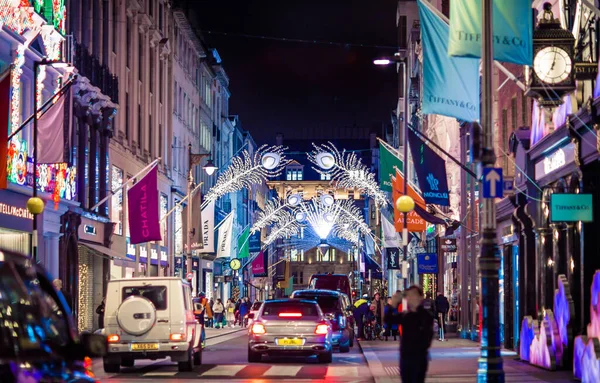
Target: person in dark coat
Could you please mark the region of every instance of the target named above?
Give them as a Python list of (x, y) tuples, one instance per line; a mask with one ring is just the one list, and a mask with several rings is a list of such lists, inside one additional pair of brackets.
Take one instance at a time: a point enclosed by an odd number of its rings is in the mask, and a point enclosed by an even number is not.
[(98, 319), (99, 329), (103, 329), (104, 327), (105, 306), (105, 299), (104, 297), (100, 305), (97, 307), (96, 312), (98, 315)]
[(357, 339), (362, 340), (364, 336), (364, 320), (365, 316), (369, 313), (369, 304), (367, 298), (368, 297), (365, 293), (362, 298), (358, 300), (354, 303), (353, 314), (357, 328), (358, 332), (357, 333)]
[(444, 293), (439, 293), (435, 301), (435, 307), (436, 307), (438, 323), (440, 331), (440, 335), (439, 340), (442, 340), (441, 333), (442, 329), (445, 335), (446, 329), (445, 325), (446, 323), (446, 318), (450, 307), (448, 299), (442, 294)]
[[(416, 286), (412, 286), (404, 292), (409, 310), (398, 313), (392, 315), (392, 321), (402, 326), (402, 334), (400, 344), (400, 372), (402, 383), (424, 383), (425, 381), (429, 358), (429, 350), (433, 337), (433, 318), (429, 312), (422, 306), (423, 297), (423, 293), (420, 287)], [(395, 306), (403, 299), (397, 293), (392, 300), (392, 305)]]
[(241, 327), (246, 327), (246, 322), (245, 317), (250, 311), (250, 305), (248, 299), (249, 298), (243, 298), (239, 308), (240, 318), (240, 323)]
[(388, 336), (393, 336), (395, 342), (398, 334), (398, 324), (394, 323), (393, 316), (398, 313), (397, 307), (392, 306), (392, 298), (388, 297), (387, 303), (384, 309), (384, 314), (385, 336), (385, 340), (388, 341)]

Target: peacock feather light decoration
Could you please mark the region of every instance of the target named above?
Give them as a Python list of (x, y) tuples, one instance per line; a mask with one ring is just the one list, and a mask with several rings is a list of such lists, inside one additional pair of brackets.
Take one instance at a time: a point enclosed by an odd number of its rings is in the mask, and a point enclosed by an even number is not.
[(257, 185), (267, 181), (269, 179), (279, 176), (290, 162), (284, 155), (285, 148), (281, 146), (271, 146), (263, 145), (252, 155), (245, 149), (240, 156), (231, 158), (231, 163), (223, 173), (218, 178), (215, 184), (209, 191), (206, 196), (202, 208), (226, 194), (238, 191), (245, 188), (250, 189), (253, 185)]
[(360, 158), (356, 153), (343, 151), (341, 153), (331, 142), (320, 145), (313, 144), (314, 150), (308, 154), (308, 158), (315, 166), (314, 168), (319, 174), (326, 175), (331, 178), (331, 183), (335, 183), (338, 188), (355, 189), (359, 189), (374, 200), (378, 206), (384, 206), (388, 203), (385, 193), (380, 189), (374, 173), (366, 166), (362, 162)]
[(264, 242), (263, 248), (271, 244), (277, 239), (297, 235), (300, 229), (300, 226), (294, 216), (291, 212), (286, 210), (282, 210), (281, 217), (279, 221), (277, 222)]

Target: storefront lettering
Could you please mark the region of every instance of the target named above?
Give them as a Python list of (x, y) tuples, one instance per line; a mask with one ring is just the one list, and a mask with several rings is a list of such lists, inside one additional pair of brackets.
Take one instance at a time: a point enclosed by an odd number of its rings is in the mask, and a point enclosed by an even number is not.
[(147, 192), (147, 188), (145, 184), (141, 187), (142, 195), (140, 201), (140, 209), (142, 220), (142, 235), (146, 238), (150, 236), (149, 228), (148, 223), (148, 214), (147, 198), (148, 200)]
[(545, 174), (551, 173), (553, 171), (558, 169), (566, 164), (566, 156), (564, 150), (561, 148), (549, 156), (544, 159), (544, 170)]
[(569, 143), (553, 152), (542, 159), (538, 160), (535, 165), (535, 176), (536, 180), (540, 180), (544, 177), (572, 163), (575, 159), (575, 147), (573, 143)]
[(33, 215), (25, 208), (20, 208), (15, 206), (9, 205), (2, 203), (0, 203), (0, 213), (20, 218), (23, 218), (33, 220)]

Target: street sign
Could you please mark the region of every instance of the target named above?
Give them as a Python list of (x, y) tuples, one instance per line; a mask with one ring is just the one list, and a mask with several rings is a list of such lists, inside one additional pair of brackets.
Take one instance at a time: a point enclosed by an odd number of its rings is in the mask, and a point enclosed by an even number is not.
[(447, 239), (442, 239), (441, 244), (441, 250), (445, 252), (456, 252), (457, 250), (457, 242), (456, 238), (445, 238)]
[(503, 177), (501, 168), (483, 168), (483, 198), (502, 198), (503, 194)]
[(509, 194), (510, 195), (514, 194), (514, 177), (504, 177), (503, 180), (503, 187), (504, 193), (505, 195)]
[(191, 281), (193, 278), (193, 273), (187, 273), (186, 278), (187, 280)]

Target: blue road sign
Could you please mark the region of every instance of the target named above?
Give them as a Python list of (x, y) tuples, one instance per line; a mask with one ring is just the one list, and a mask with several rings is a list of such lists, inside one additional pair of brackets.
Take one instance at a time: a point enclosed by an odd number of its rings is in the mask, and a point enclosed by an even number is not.
[(503, 184), (503, 177), (501, 168), (483, 168), (483, 198), (502, 198), (503, 194), (504, 185)]

